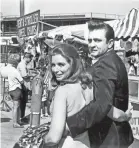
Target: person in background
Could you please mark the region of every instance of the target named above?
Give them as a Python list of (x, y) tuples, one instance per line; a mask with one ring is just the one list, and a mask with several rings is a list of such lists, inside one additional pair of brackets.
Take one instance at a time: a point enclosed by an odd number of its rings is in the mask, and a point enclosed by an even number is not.
[(11, 54), (8, 58), (8, 64), (6, 68), (8, 70), (6, 70), (8, 78), (9, 88), (9, 93), (13, 101), (13, 127), (16, 128), (23, 128), (23, 126), (19, 124), (19, 121), (21, 117), (21, 112), (20, 108), (21, 102), (23, 96), (22, 91), (23, 79), (20, 74), (18, 70), (16, 69), (19, 61), (18, 60), (19, 55)]
[(26, 103), (28, 100), (28, 94), (31, 89), (30, 82), (31, 77), (29, 73), (29, 71), (27, 67), (28, 63), (30, 63), (32, 59), (32, 55), (29, 53), (24, 53), (24, 56), (22, 61), (18, 64), (17, 69), (21, 75), (23, 79), (24, 83), (22, 86), (23, 96), (23, 98), (21, 102), (21, 122), (25, 122), (23, 121), (27, 119), (24, 118), (25, 114)]
[(46, 117), (48, 116), (47, 109), (47, 105), (48, 93), (48, 89), (47, 84), (44, 84), (43, 87), (43, 92), (42, 99), (41, 112), (41, 118)]
[(124, 112), (126, 112), (128, 108), (128, 100), (129, 102), (128, 93), (128, 78), (125, 66), (119, 56), (115, 53), (114, 48), (114, 31), (110, 25), (103, 23), (99, 23), (89, 22), (88, 27), (89, 31), (88, 40), (88, 45), (90, 54), (92, 58), (95, 58), (95, 61), (92, 66), (88, 70), (93, 77), (94, 95), (94, 99), (79, 112), (76, 114), (67, 118), (67, 123), (72, 137), (76, 136), (82, 133), (83, 131), (88, 130), (89, 132), (89, 136), (92, 146), (96, 148), (113, 148), (111, 147), (118, 148), (127, 148), (133, 141), (133, 136), (131, 128), (127, 120), (121, 122), (116, 119), (110, 118), (109, 114), (114, 114), (115, 110), (115, 106), (117, 109), (116, 114), (119, 120), (119, 113), (119, 109)]
[(44, 77), (43, 91), (42, 100), (42, 105), (41, 110), (42, 112), (41, 117), (44, 118), (42, 117), (47, 117), (48, 115), (47, 110), (48, 112), (48, 108), (46, 107), (48, 107), (47, 103), (48, 101), (49, 87), (51, 78), (51, 74), (49, 66), (49, 62), (48, 58), (44, 58), (43, 68), (44, 67), (45, 67), (44, 74), (45, 72)]

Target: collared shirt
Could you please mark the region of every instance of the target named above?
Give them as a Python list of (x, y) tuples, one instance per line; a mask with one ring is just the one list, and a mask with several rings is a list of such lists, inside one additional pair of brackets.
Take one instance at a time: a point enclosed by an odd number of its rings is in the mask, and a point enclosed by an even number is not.
[(21, 75), (24, 80), (24, 84), (26, 88), (30, 90), (31, 89), (30, 86), (30, 81), (25, 80), (24, 77), (28, 76), (28, 72), (27, 65), (24, 59), (18, 64), (17, 69)]
[(20, 73), (22, 77), (24, 77), (28, 76), (27, 64), (26, 63), (24, 59), (18, 64), (17, 68)]
[(20, 88), (21, 90), (21, 83), (23, 80), (23, 79), (17, 69), (10, 64), (9, 63), (6, 67), (6, 70), (8, 78), (9, 87), (9, 91), (12, 91), (16, 89), (16, 88)]

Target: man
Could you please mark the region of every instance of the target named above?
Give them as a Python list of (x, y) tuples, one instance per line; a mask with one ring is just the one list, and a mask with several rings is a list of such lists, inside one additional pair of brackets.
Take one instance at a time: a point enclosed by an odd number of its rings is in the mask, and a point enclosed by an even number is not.
[(20, 112), (20, 105), (22, 97), (22, 92), (21, 87), (22, 89), (21, 85), (23, 84), (23, 79), (20, 74), (18, 70), (16, 68), (18, 64), (20, 57), (18, 54), (10, 54), (8, 58), (8, 64), (5, 68), (4, 70), (5, 72), (5, 76), (7, 76), (8, 80), (8, 84), (9, 94), (11, 97), (13, 101), (13, 127), (16, 128), (23, 128), (23, 126), (18, 123), (19, 120), (21, 115)]
[(17, 68), (21, 75), (24, 81), (24, 84), (22, 88), (23, 92), (23, 98), (21, 104), (21, 122), (22, 120), (25, 115), (26, 102), (28, 101), (28, 95), (30, 88), (30, 77), (29, 72), (27, 68), (27, 65), (31, 62), (32, 58), (32, 55), (29, 53), (25, 53), (23, 59), (23, 61), (22, 59), (20, 63), (19, 63)]
[(80, 112), (75, 115), (68, 118), (67, 123), (72, 136), (75, 137), (83, 132), (88, 129), (89, 133), (90, 140), (93, 147), (110, 148), (114, 147), (115, 148), (119, 147), (122, 148), (126, 148), (133, 142), (132, 132), (128, 122), (120, 123), (112, 121), (107, 115), (112, 108), (114, 106), (121, 110), (125, 112), (128, 108), (128, 79), (126, 69), (124, 64), (121, 60), (116, 54), (114, 50), (114, 32), (112, 28), (107, 24), (103, 23), (99, 23), (93, 24), (91, 21), (88, 25), (89, 33), (88, 41), (88, 45), (91, 57), (95, 59), (95, 64), (87, 71), (90, 71), (94, 78), (94, 100), (90, 102), (91, 103), (83, 108)]

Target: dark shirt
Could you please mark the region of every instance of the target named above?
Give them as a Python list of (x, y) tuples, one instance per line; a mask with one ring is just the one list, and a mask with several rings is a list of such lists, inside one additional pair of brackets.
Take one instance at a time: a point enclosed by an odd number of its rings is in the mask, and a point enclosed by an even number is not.
[[(126, 69), (124, 64), (122, 61), (115, 52), (116, 51), (112, 50), (103, 55), (90, 69), (87, 70), (92, 73), (94, 80), (94, 100), (92, 101), (86, 106), (78, 113), (70, 117), (68, 117), (67, 121), (72, 137), (75, 137), (80, 134), (87, 130), (89, 128), (97, 124), (104, 123), (105, 121), (106, 125), (111, 121), (107, 116), (107, 115), (110, 110), (112, 106), (112, 105), (124, 111), (126, 111), (128, 107), (128, 79)], [(103, 125), (105, 128), (104, 124)]]

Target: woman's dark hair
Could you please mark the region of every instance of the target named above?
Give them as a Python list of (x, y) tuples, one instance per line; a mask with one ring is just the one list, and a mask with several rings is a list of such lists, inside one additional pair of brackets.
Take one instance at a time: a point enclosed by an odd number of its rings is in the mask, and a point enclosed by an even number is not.
[(93, 78), (92, 74), (88, 71), (82, 71), (79, 77), (79, 79), (81, 83), (83, 89), (86, 89), (88, 86), (91, 90), (93, 83)]
[[(51, 56), (51, 57), (55, 55), (59, 54), (64, 57), (71, 66), (71, 69), (70, 74), (66, 79), (62, 81), (64, 83), (62, 84), (69, 83), (74, 83), (78, 81), (79, 80), (79, 76), (83, 69), (81, 61), (78, 53), (76, 48), (74, 46), (64, 43), (62, 43), (54, 47), (50, 54)], [(55, 79), (54, 75), (53, 78)]]
[(106, 35), (107, 43), (110, 39), (114, 39), (115, 37), (114, 31), (112, 27), (109, 25), (105, 23), (101, 22), (89, 21), (88, 24), (88, 28), (90, 31), (103, 29), (106, 31)]

